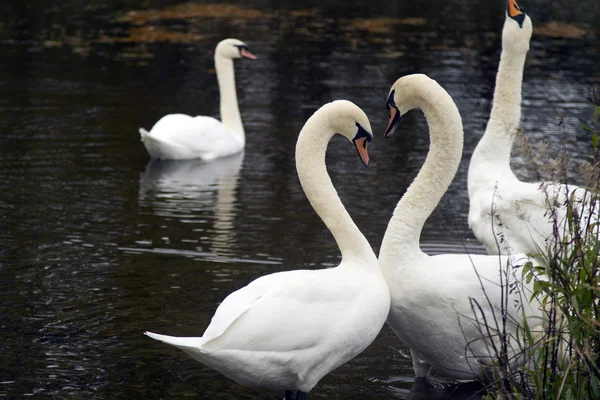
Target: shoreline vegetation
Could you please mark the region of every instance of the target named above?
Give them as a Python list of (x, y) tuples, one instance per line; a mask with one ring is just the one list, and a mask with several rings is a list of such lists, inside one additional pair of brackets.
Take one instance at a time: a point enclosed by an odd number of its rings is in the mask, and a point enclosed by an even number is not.
[[(539, 253), (548, 255), (538, 257), (538, 263), (529, 263), (524, 267), (522, 279), (529, 283), (533, 281), (533, 292), (530, 299), (536, 299), (545, 309), (545, 331), (535, 333), (528, 325), (526, 320), (522, 320), (519, 335), (515, 338), (503, 336), (501, 326), (491, 330), (497, 336), (501, 346), (492, 346), (497, 362), (491, 369), (491, 378), (484, 399), (578, 399), (600, 398), (600, 249), (598, 211), (594, 206), (600, 197), (600, 156), (599, 152), (600, 98), (598, 89), (593, 89), (590, 102), (593, 116), (591, 125), (582, 124), (582, 129), (589, 133), (590, 152), (576, 179), (588, 190), (583, 202), (591, 207), (585, 209), (571, 197), (565, 205), (557, 204), (549, 208), (549, 216), (554, 219), (554, 234), (556, 238), (562, 237), (559, 230), (563, 229), (568, 233), (563, 241), (555, 240), (555, 246)], [(548, 176), (555, 181), (567, 183), (567, 160), (565, 146), (557, 160), (553, 160), (536, 153), (523, 137), (520, 150), (525, 154), (530, 170), (539, 177)], [(518, 342), (520, 356), (527, 361), (522, 369), (516, 371), (508, 369), (507, 349)], [(566, 206), (568, 221), (563, 225), (557, 220), (555, 209), (560, 206)], [(587, 225), (582, 225), (587, 216), (577, 212), (583, 209), (594, 216)], [(512, 285), (519, 282), (506, 282), (502, 290), (509, 291)], [(561, 128), (566, 117), (560, 114), (558, 123)], [(568, 140), (562, 127), (563, 145)]]

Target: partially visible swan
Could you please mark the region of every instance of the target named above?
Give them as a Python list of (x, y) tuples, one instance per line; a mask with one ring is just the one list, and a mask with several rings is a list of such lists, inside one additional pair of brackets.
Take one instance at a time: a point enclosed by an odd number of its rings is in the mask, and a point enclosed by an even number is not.
[(336, 268), (317, 270), (300, 270), (270, 274), (257, 279), (245, 287), (231, 294), (221, 303), (202, 337), (172, 337), (145, 332), (150, 337), (178, 347), (199, 361), (241, 384), (286, 391), (286, 399), (303, 399), (323, 376), (361, 353), (376, 337), (386, 320), (390, 303), (389, 291), (375, 255), (366, 239), (354, 223), (341, 202), (326, 171), (325, 156), (328, 141), (338, 132), (353, 142), (364, 164), (368, 164), (367, 142), (373, 137), (367, 115), (350, 101), (338, 100), (323, 106), (307, 121), (299, 136), (296, 148), (296, 164), (300, 182), (310, 203), (331, 232), (342, 253), (342, 262)]
[(237, 39), (228, 38), (222, 41), (216, 46), (214, 58), (217, 77), (220, 93), (220, 111), (222, 122), (214, 118), (206, 116), (199, 116), (193, 117), (183, 114), (170, 114), (163, 117), (157, 122), (149, 132), (143, 128), (139, 129), (141, 140), (152, 158), (167, 159), (191, 159), (198, 158), (208, 161), (218, 157), (224, 157), (241, 151), (245, 145), (245, 134), (238, 106), (234, 74), (233, 59), (242, 58), (253, 60), (257, 58), (249, 50), (245, 43)]
[(521, 117), (521, 91), (524, 65), (532, 32), (532, 20), (520, 9), (515, 0), (508, 0), (508, 8), (502, 36), (502, 51), (497, 76), (491, 115), (485, 132), (472, 155), (468, 173), (468, 189), (470, 206), (468, 222), (475, 235), (490, 254), (508, 254), (512, 253), (545, 254), (555, 246), (553, 233), (554, 219), (548, 209), (555, 209), (558, 233), (561, 238), (566, 234), (566, 201), (572, 195), (584, 228), (588, 226), (590, 217), (597, 221), (600, 202), (590, 206), (590, 193), (580, 187), (552, 182), (529, 183), (520, 181), (510, 169), (510, 154)]
[[(413, 108), (420, 108), (424, 113), (430, 129), (430, 150), (420, 171), (395, 208), (382, 242), (379, 257), (380, 265), (388, 284), (392, 301), (388, 323), (397, 336), (410, 348), (416, 377), (426, 377), (433, 366), (442, 374), (455, 379), (470, 379), (483, 378), (487, 372), (484, 366), (494, 364), (494, 355), (489, 343), (498, 344), (498, 332), (503, 329), (501, 308), (505, 307), (507, 318), (505, 329), (512, 347), (508, 349), (508, 356), (516, 365), (524, 361), (523, 357), (516, 357), (520, 346), (515, 342), (517, 327), (522, 321), (524, 311), (532, 328), (540, 326), (542, 313), (536, 304), (529, 304), (529, 287), (521, 280), (521, 266), (527, 259), (522, 256), (513, 257), (463, 254), (446, 254), (430, 256), (421, 251), (419, 244), (421, 232), (425, 222), (437, 205), (449, 186), (457, 171), (462, 156), (463, 130), (460, 114), (449, 94), (435, 81), (424, 75), (418, 74), (402, 77), (392, 86), (387, 102), (391, 117), (385, 136), (392, 136), (402, 116)], [(507, 283), (514, 285), (508, 290)]]

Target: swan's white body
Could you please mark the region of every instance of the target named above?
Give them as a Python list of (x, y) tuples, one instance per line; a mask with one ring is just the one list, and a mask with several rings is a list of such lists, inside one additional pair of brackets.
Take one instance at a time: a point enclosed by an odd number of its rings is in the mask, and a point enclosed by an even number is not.
[[(515, 136), (519, 127), (521, 112), (521, 91), (524, 65), (532, 32), (531, 18), (514, 8), (514, 1), (509, 0), (509, 8), (503, 30), (501, 57), (496, 80), (492, 111), (484, 134), (473, 153), (468, 172), (469, 213), (468, 222), (474, 234), (490, 254), (509, 254), (514, 253), (545, 254), (555, 246), (553, 228), (556, 219), (559, 237), (568, 234), (566, 221), (567, 212), (565, 204), (570, 196), (574, 200), (583, 228), (587, 227), (590, 219), (597, 221), (600, 203), (590, 205), (590, 193), (580, 187), (550, 182), (529, 183), (520, 181), (510, 169), (510, 155)], [(510, 15), (511, 11), (523, 19), (522, 26)], [(549, 210), (556, 210), (554, 216)]]
[(215, 50), (215, 67), (220, 93), (220, 110), (222, 121), (206, 116), (198, 116), (194, 117), (183, 114), (170, 114), (163, 117), (157, 122), (149, 132), (142, 128), (139, 129), (141, 140), (152, 158), (177, 160), (198, 158), (206, 161), (240, 152), (245, 147), (245, 134), (239, 110), (236, 92), (233, 59), (238, 58), (256, 58), (248, 52), (245, 44), (237, 39), (225, 39), (218, 44)]
[(326, 374), (359, 354), (374, 340), (385, 322), (389, 309), (390, 301), (388, 288), (372, 249), (343, 206), (326, 171), (325, 153), (328, 142), (337, 131), (350, 139), (358, 123), (370, 132), (368, 118), (358, 107), (348, 101), (337, 101), (325, 105), (308, 120), (300, 134), (296, 149), (296, 164), (301, 184), (314, 209), (331, 231), (342, 253), (342, 262), (335, 268), (320, 270), (300, 270), (276, 273), (258, 278), (245, 287), (229, 295), (220, 305), (202, 337), (175, 337), (146, 333), (150, 337), (178, 347), (205, 365), (217, 370), (240, 384), (283, 390), (300, 390), (307, 393)]
[[(525, 312), (531, 327), (540, 326), (542, 313), (535, 305), (529, 303), (529, 288), (521, 282), (520, 267), (511, 268), (527, 260), (521, 256), (514, 257), (456, 254), (429, 256), (420, 250), (419, 241), (422, 227), (454, 178), (462, 156), (463, 128), (459, 113), (449, 94), (435, 82), (424, 75), (411, 75), (399, 79), (392, 88), (390, 99), (394, 97), (393, 112), (401, 115), (414, 108), (420, 108), (424, 113), (430, 129), (431, 144), (427, 158), (419, 173), (398, 204), (390, 221), (383, 239), (379, 257), (380, 265), (388, 283), (392, 300), (388, 323), (393, 330), (411, 350), (416, 377), (426, 377), (433, 366), (442, 374), (457, 379), (473, 379), (483, 377), (486, 372), (484, 366), (492, 364), (495, 358), (489, 344), (498, 342), (498, 328), (515, 337), (517, 326), (522, 324)], [(510, 357), (518, 353), (519, 345), (511, 339)], [(504, 307), (507, 313), (507, 322), (503, 326), (500, 309)], [(398, 122), (393, 113), (388, 131)], [(516, 284), (514, 290), (507, 291), (506, 283)], [(521, 363), (523, 359), (513, 358), (514, 364)], [(485, 323), (491, 328), (488, 333)], [(484, 340), (489, 334), (493, 338)]]

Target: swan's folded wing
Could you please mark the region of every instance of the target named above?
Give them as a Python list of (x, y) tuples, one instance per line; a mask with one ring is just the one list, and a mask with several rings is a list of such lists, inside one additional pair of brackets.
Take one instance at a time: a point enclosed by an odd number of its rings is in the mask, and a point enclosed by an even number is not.
[(214, 118), (205, 116), (197, 116), (194, 117), (187, 130), (181, 133), (189, 135), (189, 137), (183, 138), (180, 138), (190, 144), (190, 147), (196, 151), (204, 151), (212, 153), (216, 152), (220, 152), (220, 148), (224, 145), (231, 145), (231, 141), (236, 139), (232, 136), (232, 132), (228, 130), (222, 122)]
[(300, 350), (316, 346), (330, 340), (340, 340), (340, 334), (345, 335), (354, 328), (346, 325), (360, 320), (360, 324), (373, 325), (368, 316), (363, 319), (356, 317), (361, 311), (357, 304), (366, 303), (361, 296), (362, 285), (334, 282), (325, 283), (322, 277), (322, 271), (291, 271), (261, 277), (246, 287), (228, 296), (218, 309), (204, 336), (205, 341), (203, 347), (208, 350), (222, 349), (248, 351), (291, 351)]
[(527, 211), (526, 207), (531, 207), (545, 212), (551, 207), (557, 206), (562, 209), (565, 206), (567, 199), (573, 200), (576, 205), (590, 200), (590, 194), (586, 188), (574, 185), (567, 185), (553, 182), (537, 183), (516, 182), (503, 189), (498, 194), (501, 200), (498, 205), (500, 211)]
[(538, 228), (535, 232), (545, 238), (552, 234), (553, 218), (556, 218), (560, 226), (567, 227), (563, 224), (567, 215), (566, 210), (567, 201), (571, 201), (582, 220), (587, 223), (588, 219), (597, 220), (600, 204), (590, 202), (591, 194), (587, 189), (577, 186), (550, 182), (541, 184), (520, 182), (513, 190), (504, 190), (501, 194), (502, 201), (498, 202), (498, 213), (503, 223), (512, 229), (529, 230), (521, 236), (533, 234), (533, 229)]
[(271, 274), (256, 279), (246, 286), (228, 295), (218, 307), (212, 319), (210, 324), (202, 336), (205, 342), (212, 340), (219, 336), (239, 317), (254, 305), (261, 297), (267, 293), (279, 274)]
[[(527, 283), (522, 274), (522, 266), (531, 259), (522, 255), (516, 255), (509, 258), (505, 256), (492, 257), (484, 255), (450, 255), (432, 256), (432, 262), (443, 263), (447, 268), (440, 270), (437, 279), (443, 280), (444, 284), (437, 293), (440, 303), (449, 301), (454, 312), (440, 318), (456, 318), (460, 323), (461, 335), (468, 341), (470, 350), (474, 355), (488, 356), (489, 346), (486, 341), (480, 340), (481, 336), (491, 335), (494, 340), (498, 340), (498, 331), (506, 330), (509, 334), (516, 337), (516, 326), (523, 326), (523, 318), (526, 317), (530, 328), (535, 331), (541, 329), (544, 319), (543, 307), (537, 299), (531, 299), (533, 282)], [(503, 327), (501, 316), (506, 316), (507, 327)], [(440, 307), (445, 311), (449, 308)]]
[(198, 146), (205, 146), (215, 140), (218, 140), (227, 130), (221, 122), (214, 118), (206, 116), (199, 116), (193, 117), (183, 114), (170, 114), (161, 118), (153, 127), (150, 133), (153, 138), (166, 142), (194, 148)]

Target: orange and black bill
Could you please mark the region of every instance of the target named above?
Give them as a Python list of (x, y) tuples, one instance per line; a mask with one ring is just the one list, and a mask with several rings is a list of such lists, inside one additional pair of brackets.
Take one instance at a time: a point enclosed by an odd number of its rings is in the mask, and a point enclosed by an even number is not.
[(520, 27), (522, 27), (524, 19), (525, 19), (525, 14), (524, 9), (521, 8), (518, 4), (516, 0), (507, 0), (507, 12), (508, 16), (509, 16), (517, 22), (519, 23)]
[(249, 50), (247, 46), (241, 45), (243, 46), (238, 46), (240, 52), (240, 56), (243, 58), (251, 60), (256, 60), (257, 57), (252, 54)]
[(395, 103), (394, 98), (395, 90), (392, 90), (390, 94), (386, 103), (386, 108), (390, 111), (390, 115), (388, 125), (385, 131), (385, 137), (389, 138), (393, 135), (399, 124), (400, 120), (402, 116)]
[(367, 143), (372, 140), (372, 135), (365, 130), (359, 123), (355, 123), (358, 128), (358, 131), (356, 135), (353, 140), (353, 142), (363, 163), (367, 168), (369, 164), (368, 145)]

